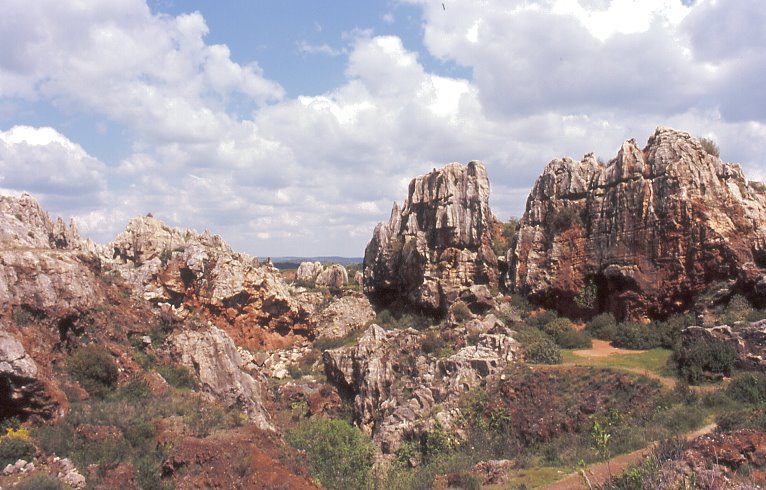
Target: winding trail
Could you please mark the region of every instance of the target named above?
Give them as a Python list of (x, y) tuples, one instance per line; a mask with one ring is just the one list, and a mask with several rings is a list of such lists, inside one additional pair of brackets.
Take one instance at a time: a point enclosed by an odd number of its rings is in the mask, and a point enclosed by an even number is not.
[[(620, 474), (631, 466), (638, 464), (646, 457), (650, 455), (653, 449), (657, 446), (658, 442), (654, 442), (649, 445), (641, 449), (611, 458), (608, 462), (604, 462), (589, 466), (585, 471), (592, 486), (600, 485), (606, 482), (611, 476), (615, 476)], [(542, 486), (537, 488), (543, 490), (589, 490), (587, 486), (579, 472), (576, 471), (566, 476), (562, 479), (554, 483)], [(713, 432), (717, 427), (715, 423), (711, 423), (701, 428), (683, 435), (686, 440), (691, 440), (697, 437)]]

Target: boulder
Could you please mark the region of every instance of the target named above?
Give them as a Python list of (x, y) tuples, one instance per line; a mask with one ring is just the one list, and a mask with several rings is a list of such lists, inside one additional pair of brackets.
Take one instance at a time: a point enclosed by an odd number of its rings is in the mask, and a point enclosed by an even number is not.
[(590, 153), (579, 162), (567, 158), (550, 161), (530, 193), (514, 246), (508, 253), (509, 271), (504, 283), (508, 289), (525, 294), (535, 301), (564, 313), (587, 316), (606, 310), (621, 319), (639, 320), (665, 317), (673, 313), (690, 309), (700, 294), (729, 280), (728, 292), (742, 291), (760, 307), (766, 300), (766, 193), (746, 180), (739, 166), (722, 162), (719, 158), (706, 152), (699, 140), (681, 131), (659, 127), (642, 150), (634, 140), (625, 141), (616, 158), (603, 165)]
[(360, 293), (348, 293), (341, 296), (334, 297), (328, 305), (316, 313), (313, 318), (316, 323), (315, 329), (317, 338), (339, 338), (344, 337), (354, 331), (363, 328), (377, 316), (368, 299)]
[(211, 394), (225, 405), (242, 410), (255, 425), (264, 430), (275, 430), (270, 421), (269, 415), (263, 405), (263, 398), (266, 392), (265, 377), (254, 369), (246, 373), (240, 366), (244, 364), (231, 338), (222, 330), (212, 327), (201, 332), (188, 330), (172, 334), (167, 341), (168, 349), (174, 359), (194, 372), (198, 378), (202, 390)]
[(410, 181), (408, 197), (401, 208), (395, 202), (388, 224), (379, 223), (366, 249), (363, 266), (364, 290), (374, 303), (382, 305), (397, 304), (444, 315), (450, 303), (456, 301), (462, 292), (478, 284), (494, 287), (498, 285), (497, 258), (492, 249), (492, 216), (488, 205), (489, 183), (484, 165), (480, 162), (472, 161), (466, 166), (454, 163)]
[(348, 282), (348, 274), (346, 268), (339, 264), (333, 264), (323, 270), (319, 274), (316, 279), (316, 287), (325, 287), (331, 290), (339, 290), (344, 288)]
[(49, 392), (49, 384), (33, 359), (29, 356), (21, 343), (7, 331), (0, 329), (0, 419), (17, 416), (25, 420), (29, 418), (50, 419), (58, 415), (59, 406), (55, 399)]
[(318, 275), (322, 272), (323, 268), (322, 264), (317, 261), (313, 262), (302, 262), (299, 266), (296, 272), (296, 280), (306, 283), (312, 283), (316, 280)]

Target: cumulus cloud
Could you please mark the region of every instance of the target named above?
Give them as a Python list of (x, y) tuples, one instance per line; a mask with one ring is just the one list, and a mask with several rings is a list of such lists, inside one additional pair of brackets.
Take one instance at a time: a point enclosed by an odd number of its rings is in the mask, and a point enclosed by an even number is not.
[[(763, 14), (756, 0), (683, 2), (676, 0), (488, 0), (450, 3), (445, 11), (439, 2), (411, 0), (423, 10), (423, 42), (429, 56), (470, 69), (469, 79), (434, 73), (417, 46), (407, 46), (398, 36), (378, 36), (363, 26), (343, 37), (343, 52), (328, 45), (297, 44), (303, 53), (347, 57), (344, 83), (324, 93), (287, 98), (278, 82), (269, 79), (256, 62), (235, 63), (227, 46), (206, 43), (207, 25), (199, 12), (176, 16), (153, 14), (141, 0), (95, 2), (87, 8), (51, 1), (24, 3), (12, 0), (0, 20), (0, 43), (19, 48), (0, 52), (0, 106), (10, 111), (38, 99), (74, 110), (82, 108), (124, 127), (130, 133), (132, 153), (108, 167), (51, 128), (12, 129), (0, 134), (0, 186), (53, 195), (82, 194), (91, 208), (69, 208), (95, 238), (108, 241), (131, 216), (150, 212), (176, 226), (215, 230), (240, 249), (263, 255), (328, 254), (361, 255), (376, 221), (387, 220), (392, 201), (405, 198), (408, 179), (451, 161), (485, 160), (492, 183), (491, 207), (500, 218), (521, 214), (529, 187), (548, 161), (563, 155), (578, 157), (589, 151), (610, 159), (626, 138), (646, 139), (657, 125), (667, 124), (718, 140), (725, 159), (742, 161), (751, 176), (766, 175), (760, 159), (766, 147), (765, 102), (762, 95), (764, 58)], [(254, 111), (245, 115), (235, 110), (240, 102), (253, 103)]]
[(33, 193), (43, 200), (57, 206), (67, 203), (66, 207), (72, 210), (71, 203), (79, 201), (81, 207), (96, 204), (104, 205), (103, 195), (106, 185), (106, 168), (104, 164), (88, 154), (83, 148), (52, 128), (48, 127), (36, 128), (25, 126), (15, 126), (8, 130), (0, 133), (0, 186), (7, 189), (16, 189)]

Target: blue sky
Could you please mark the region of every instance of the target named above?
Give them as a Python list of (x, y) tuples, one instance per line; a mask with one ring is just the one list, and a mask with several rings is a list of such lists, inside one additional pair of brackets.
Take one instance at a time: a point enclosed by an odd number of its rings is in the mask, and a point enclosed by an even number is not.
[(429, 0), (347, 1), (278, 1), (84, 0), (80, 2), (6, 0), (0, 24), (0, 90), (0, 193), (32, 192), (52, 214), (75, 218), (83, 234), (103, 243), (112, 239), (132, 217), (150, 212), (174, 226), (216, 232), (238, 249), (257, 255), (361, 255), (376, 222), (388, 219), (392, 202), (405, 199), (408, 179), (453, 161), (484, 160), (491, 178), (491, 209), (502, 219), (522, 214), (528, 190), (547, 162), (562, 155), (578, 158), (590, 151), (608, 160), (628, 137), (644, 143), (657, 125), (667, 125), (718, 141), (724, 160), (740, 162), (751, 180), (766, 178), (766, 76), (766, 11), (758, 0), (485, 0), (433, 2)]

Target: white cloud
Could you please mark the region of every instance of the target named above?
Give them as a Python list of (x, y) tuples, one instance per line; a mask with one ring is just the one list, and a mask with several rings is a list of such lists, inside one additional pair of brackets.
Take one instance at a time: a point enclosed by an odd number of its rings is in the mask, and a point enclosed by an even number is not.
[(102, 195), (106, 185), (106, 168), (104, 164), (88, 154), (80, 147), (52, 128), (47, 127), (39, 128), (24, 126), (15, 126), (10, 129), (0, 133), (0, 186), (9, 189), (23, 190), (35, 194), (43, 200), (56, 204), (78, 200), (82, 201), (81, 205), (103, 204)]
[[(84, 229), (103, 241), (111, 238), (130, 216), (150, 212), (176, 226), (214, 230), (238, 248), (262, 255), (327, 254), (361, 255), (376, 221), (387, 220), (392, 200), (402, 201), (410, 178), (451, 161), (485, 160), (492, 183), (492, 208), (500, 218), (521, 214), (529, 187), (550, 158), (594, 152), (605, 158), (613, 157), (624, 138), (646, 139), (657, 125), (669, 125), (717, 139), (725, 159), (742, 161), (749, 175), (766, 176), (761, 157), (766, 151), (766, 100), (763, 95), (766, 43), (761, 26), (764, 14), (755, 0), (731, 2), (699, 1), (690, 8), (675, 0), (628, 1), (624, 0), (487, 0), (442, 4), (422, 1), (424, 44), (433, 57), (469, 68), (471, 79), (432, 74), (414, 46), (406, 46), (400, 38), (358, 29), (346, 34), (346, 81), (323, 94), (291, 98), (253, 62), (235, 63), (226, 45), (205, 43), (208, 28), (200, 13), (177, 16), (153, 15), (140, 0), (119, 0), (77, 9), (69, 2), (9, 2), (0, 21), (0, 42), (19, 49), (0, 51), (0, 106), (14, 112), (27, 101), (42, 99), (73, 111), (81, 108), (129, 129), (133, 153), (110, 169), (51, 128), (27, 128), (0, 141), (3, 188), (20, 189), (27, 184), (71, 197), (77, 184), (91, 190), (90, 207), (60, 201), (61, 209), (72, 209)], [(297, 48), (308, 54), (340, 55), (330, 44), (302, 43)], [(253, 114), (235, 114), (232, 106), (253, 100), (256, 105)], [(16, 166), (33, 169), (22, 176)]]

